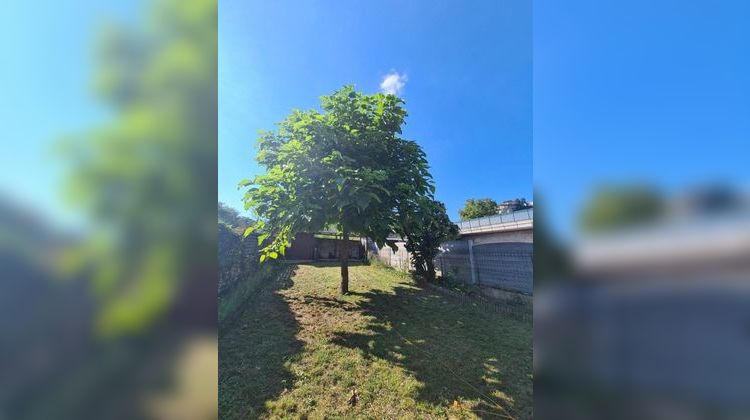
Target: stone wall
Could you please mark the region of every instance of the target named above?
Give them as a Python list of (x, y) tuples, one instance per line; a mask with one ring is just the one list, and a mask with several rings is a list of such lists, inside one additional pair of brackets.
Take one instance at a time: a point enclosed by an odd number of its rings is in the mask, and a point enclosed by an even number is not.
[(243, 239), (242, 233), (233, 230), (225, 224), (219, 223), (218, 228), (218, 253), (219, 279), (218, 292), (220, 296), (233, 288), (241, 278), (257, 271), (258, 267), (257, 242), (257, 235), (253, 234)]

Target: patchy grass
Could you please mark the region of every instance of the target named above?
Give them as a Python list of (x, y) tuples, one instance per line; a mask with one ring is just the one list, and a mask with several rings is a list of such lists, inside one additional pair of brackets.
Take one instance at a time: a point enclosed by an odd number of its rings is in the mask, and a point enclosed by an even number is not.
[(472, 298), (477, 298), (484, 302), (500, 304), (506, 309), (514, 309), (518, 316), (532, 318), (533, 316), (533, 297), (515, 292), (487, 287), (482, 287), (448, 279), (438, 278), (438, 280), (430, 284), (454, 294), (457, 294)]
[(243, 305), (252, 303), (251, 297), (256, 293), (259, 288), (275, 280), (285, 267), (277, 263), (262, 264), (255, 272), (247, 274), (245, 278), (241, 279), (235, 287), (224, 295), (218, 297), (218, 320), (220, 324), (231, 322), (237, 314), (245, 309)]
[[(220, 413), (223, 418), (477, 418), (530, 418), (532, 414), (532, 347), (531, 324), (453, 302), (435, 292), (419, 288), (405, 275), (386, 268), (362, 265), (350, 268), (350, 295), (338, 296), (339, 268), (334, 265), (302, 265), (290, 269), (290, 273), (262, 288), (231, 330), (225, 332), (220, 340)], [(347, 402), (355, 388), (359, 397), (355, 406)]]

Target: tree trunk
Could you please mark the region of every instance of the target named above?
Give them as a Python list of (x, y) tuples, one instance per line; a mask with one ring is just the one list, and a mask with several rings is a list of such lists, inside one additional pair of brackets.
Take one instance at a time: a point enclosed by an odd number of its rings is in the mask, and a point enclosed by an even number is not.
[(430, 283), (435, 281), (435, 271), (434, 262), (432, 259), (428, 259), (426, 263), (427, 265), (427, 279)]
[(343, 229), (342, 236), (342, 245), (340, 249), (341, 273), (341, 277), (340, 290), (341, 294), (348, 294), (348, 282), (349, 278), (348, 273), (349, 247), (349, 233), (347, 229)]

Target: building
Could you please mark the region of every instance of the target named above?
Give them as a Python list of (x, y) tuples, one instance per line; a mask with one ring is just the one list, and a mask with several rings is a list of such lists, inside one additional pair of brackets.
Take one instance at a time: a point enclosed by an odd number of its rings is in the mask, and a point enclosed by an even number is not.
[(505, 214), (512, 213), (517, 211), (526, 209), (533, 208), (533, 202), (529, 202), (524, 199), (517, 199), (502, 201), (497, 207), (497, 214)]
[[(443, 278), (474, 285), (482, 288), (515, 292), (531, 295), (533, 291), (533, 209), (529, 208), (515, 212), (474, 219), (458, 223), (460, 233), (456, 240), (442, 244), (442, 250), (435, 260), (435, 266), (439, 276)], [(412, 268), (409, 255), (404, 246), (405, 240), (396, 236), (389, 238), (396, 243), (396, 251), (387, 246), (380, 248), (371, 241), (367, 241), (367, 248), (370, 258), (377, 258), (383, 263), (404, 271)]]
[(465, 221), (458, 223), (460, 235), (457, 240), (444, 244), (443, 251), (436, 259), (436, 266), (443, 277), (451, 277), (455, 280), (481, 287), (522, 293), (529, 295), (533, 294), (533, 208)]
[[(290, 247), (285, 251), (284, 260), (289, 261), (339, 261), (341, 254), (341, 239), (333, 232), (323, 232), (314, 234), (308, 233), (300, 233), (296, 235)], [(364, 240), (361, 238), (350, 239), (349, 250), (349, 260), (363, 260), (365, 257)]]

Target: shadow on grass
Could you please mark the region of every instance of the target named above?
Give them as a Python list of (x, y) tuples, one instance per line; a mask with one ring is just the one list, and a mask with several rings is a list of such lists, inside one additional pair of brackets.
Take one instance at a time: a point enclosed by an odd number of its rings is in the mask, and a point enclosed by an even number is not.
[[(319, 260), (317, 261), (309, 261), (302, 264), (315, 267), (340, 267), (340, 260)], [(361, 260), (351, 260), (347, 263), (349, 267), (365, 266), (370, 265), (367, 261)]]
[(394, 289), (395, 294), (378, 291), (364, 293), (358, 307), (370, 320), (367, 333), (339, 333), (332, 341), (338, 345), (359, 349), (368, 357), (384, 359), (409, 371), (424, 385), (417, 397), (426, 402), (443, 406), (469, 401), (473, 411), (481, 418), (532, 418), (532, 353), (531, 322), (524, 323), (495, 314), (481, 312), (473, 307), (450, 302), (435, 292), (402, 283)]
[[(347, 311), (356, 311), (358, 308), (356, 304), (348, 302), (335, 298), (326, 297), (313, 295), (306, 295), (302, 297), (302, 302), (306, 304), (312, 304), (319, 307), (334, 309), (339, 309)], [(350, 291), (349, 295), (354, 295)]]
[(280, 277), (262, 288), (254, 295), (237, 321), (225, 332), (220, 332), (219, 347), (219, 413), (221, 419), (256, 418), (265, 412), (265, 403), (278, 397), (287, 388), (291, 388), (292, 377), (286, 366), (287, 361), (302, 351), (302, 342), (295, 337), (300, 328), (288, 304), (278, 292), (291, 287), (295, 266), (291, 266)]

